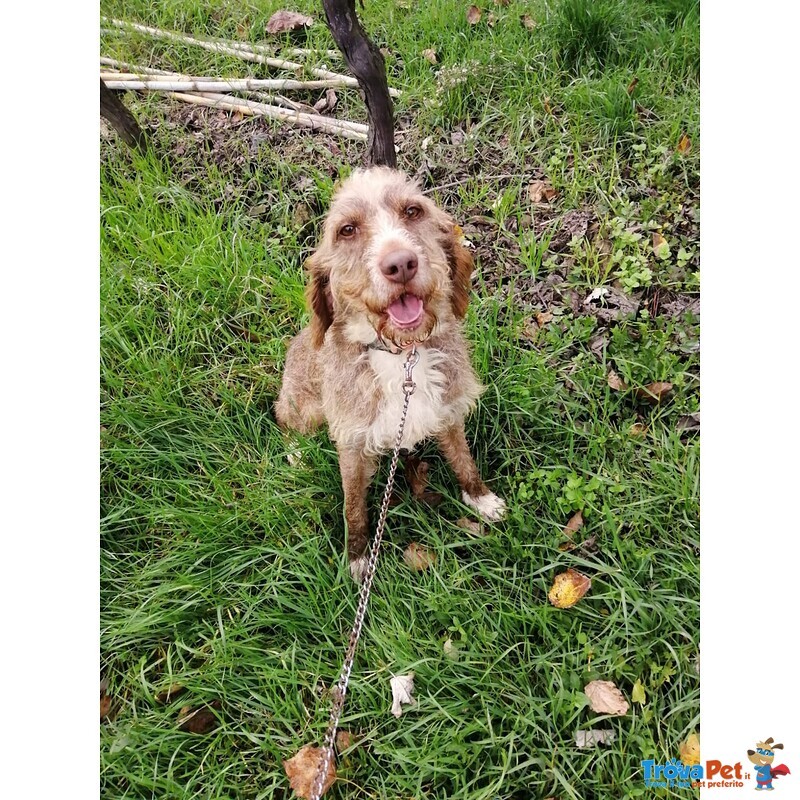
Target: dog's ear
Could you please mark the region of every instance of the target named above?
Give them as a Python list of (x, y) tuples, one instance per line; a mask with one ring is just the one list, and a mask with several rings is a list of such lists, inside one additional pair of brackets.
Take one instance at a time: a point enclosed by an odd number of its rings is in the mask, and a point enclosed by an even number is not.
[(311, 312), (311, 320), (310, 325), (312, 345), (317, 349), (322, 346), (326, 332), (333, 321), (333, 301), (329, 281), (329, 274), (313, 255), (305, 262), (310, 274), (310, 280), (306, 292), (307, 301)]
[(460, 227), (453, 224), (447, 245), (448, 259), (450, 268), (451, 288), (451, 300), (453, 311), (456, 317), (460, 319), (464, 319), (468, 307), (471, 288), (471, 277), (474, 266), (472, 254), (461, 242), (462, 234)]

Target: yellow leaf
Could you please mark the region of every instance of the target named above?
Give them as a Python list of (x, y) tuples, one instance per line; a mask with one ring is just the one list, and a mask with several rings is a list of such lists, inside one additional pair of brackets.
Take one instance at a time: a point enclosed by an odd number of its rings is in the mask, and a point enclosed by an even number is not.
[(682, 134), (677, 146), (677, 151), (682, 154), (685, 154), (689, 152), (691, 148), (691, 141), (686, 134)]
[(568, 569), (567, 571), (556, 576), (548, 595), (549, 602), (558, 608), (568, 608), (574, 605), (587, 593), (591, 586), (591, 582), (589, 578), (574, 570)]
[(690, 766), (700, 764), (700, 742), (699, 738), (696, 734), (692, 733), (687, 738), (680, 746), (679, 752), (681, 761), (686, 765)]
[(644, 704), (646, 699), (646, 695), (644, 687), (641, 681), (637, 679), (633, 687), (631, 697), (632, 701), (636, 703)]

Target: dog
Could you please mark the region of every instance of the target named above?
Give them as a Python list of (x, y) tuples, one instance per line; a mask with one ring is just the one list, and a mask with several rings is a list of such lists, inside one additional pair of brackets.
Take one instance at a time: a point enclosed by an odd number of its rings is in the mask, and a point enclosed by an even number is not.
[(281, 429), (307, 434), (326, 423), (337, 450), (343, 487), (349, 568), (354, 581), (361, 583), (367, 564), (368, 523), (367, 492), (381, 455), (394, 448), (404, 400), (402, 385), (407, 351), (415, 344), (420, 358), (412, 373), (417, 388), (410, 400), (401, 447), (409, 451), (426, 438), (435, 438), (460, 483), (463, 501), (489, 523), (505, 517), (506, 504), (483, 483), (466, 441), (464, 421), (483, 389), (470, 363), (469, 349), (461, 326), (469, 303), (473, 260), (453, 219), (422, 194), (418, 185), (400, 172), (383, 166), (357, 170), (335, 191), (319, 245), (306, 264), (310, 274), (307, 295), (312, 321), (290, 343), (275, 414)]

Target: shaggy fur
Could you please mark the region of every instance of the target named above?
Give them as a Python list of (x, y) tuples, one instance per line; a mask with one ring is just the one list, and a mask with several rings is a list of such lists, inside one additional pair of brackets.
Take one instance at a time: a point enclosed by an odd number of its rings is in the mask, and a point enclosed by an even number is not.
[(280, 426), (307, 434), (326, 422), (337, 447), (344, 490), (350, 569), (355, 580), (362, 578), (369, 532), (366, 495), (380, 455), (393, 448), (403, 402), (403, 365), (408, 347), (417, 342), (420, 359), (412, 374), (417, 388), (410, 402), (402, 446), (410, 450), (423, 439), (435, 437), (460, 482), (463, 500), (488, 521), (503, 519), (506, 504), (484, 486), (464, 435), (464, 420), (482, 389), (472, 368), (461, 322), (467, 310), (473, 261), (469, 251), (460, 244), (454, 221), (421, 193), (418, 186), (401, 173), (383, 167), (356, 171), (336, 192), (324, 226), (321, 243), (307, 264), (310, 274), (308, 297), (312, 321), (290, 344), (276, 414)]

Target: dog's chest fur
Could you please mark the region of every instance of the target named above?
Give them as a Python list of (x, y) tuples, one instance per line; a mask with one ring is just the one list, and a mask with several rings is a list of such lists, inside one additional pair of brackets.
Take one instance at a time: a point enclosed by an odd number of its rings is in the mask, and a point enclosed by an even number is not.
[[(441, 368), (446, 358), (442, 351), (422, 346), (418, 348), (419, 358), (412, 375), (416, 388), (410, 399), (401, 447), (411, 449), (422, 440), (439, 432), (452, 422), (454, 409), (444, 404), (444, 400), (447, 377)], [(405, 397), (402, 387), (406, 354), (394, 354), (377, 350), (369, 350), (367, 355), (370, 367), (374, 373), (374, 387), (379, 400), (375, 417), (366, 431), (366, 448), (374, 453), (392, 449), (395, 443)]]

